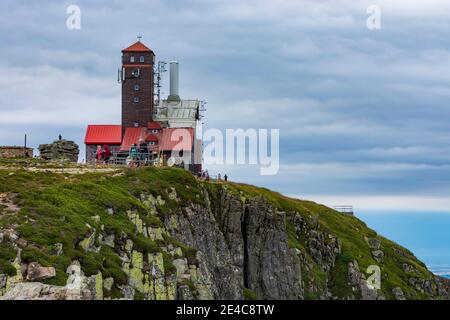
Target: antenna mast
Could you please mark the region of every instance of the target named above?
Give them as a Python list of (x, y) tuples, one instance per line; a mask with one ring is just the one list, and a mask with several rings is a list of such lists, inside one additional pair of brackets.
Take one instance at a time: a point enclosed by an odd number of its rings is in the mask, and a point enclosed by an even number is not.
[(155, 102), (155, 106), (157, 106), (160, 104), (161, 90), (162, 84), (161, 86), (162, 74), (163, 73), (167, 71), (165, 67), (167, 63), (163, 61), (158, 61), (157, 66), (155, 66), (154, 75), (154, 85), (155, 91), (154, 89)]

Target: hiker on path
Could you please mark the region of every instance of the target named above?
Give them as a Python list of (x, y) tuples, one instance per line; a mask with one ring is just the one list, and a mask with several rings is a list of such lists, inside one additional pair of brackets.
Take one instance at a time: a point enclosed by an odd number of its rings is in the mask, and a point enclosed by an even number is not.
[(228, 177), (226, 173), (224, 176), (224, 181), (227, 182), (228, 181)]

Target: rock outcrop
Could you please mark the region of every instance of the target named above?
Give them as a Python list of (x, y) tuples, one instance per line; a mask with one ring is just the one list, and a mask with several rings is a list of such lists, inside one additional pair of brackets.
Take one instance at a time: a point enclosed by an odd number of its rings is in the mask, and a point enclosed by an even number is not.
[(29, 281), (35, 281), (44, 280), (56, 276), (56, 272), (54, 268), (52, 267), (44, 267), (40, 266), (40, 264), (36, 262), (31, 262), (27, 267), (27, 273), (26, 280)]
[(56, 140), (50, 144), (43, 144), (39, 145), (40, 158), (47, 160), (57, 160), (64, 159), (71, 162), (77, 162), (79, 153), (79, 146), (75, 142), (62, 139), (63, 140)]
[(66, 286), (59, 286), (49, 285), (39, 282), (18, 282), (11, 285), (3, 296), (0, 296), (0, 300), (90, 300), (92, 299), (99, 300), (103, 299), (103, 291), (101, 274), (89, 277), (85, 277), (81, 269), (78, 261), (74, 261), (67, 269), (67, 274), (69, 274)]

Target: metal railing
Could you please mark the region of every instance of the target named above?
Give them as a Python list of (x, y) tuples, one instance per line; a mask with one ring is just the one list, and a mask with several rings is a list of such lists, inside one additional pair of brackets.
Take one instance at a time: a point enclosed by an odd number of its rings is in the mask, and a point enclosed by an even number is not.
[[(159, 162), (159, 158), (154, 156), (154, 155), (151, 151), (145, 152), (137, 152), (132, 158), (129, 151), (112, 151), (110, 156), (108, 160), (100, 160), (100, 163), (104, 163), (109, 165), (122, 166), (126, 166), (134, 164), (141, 165), (154, 165)], [(97, 164), (98, 162), (94, 154), (92, 162)]]
[(342, 213), (353, 214), (354, 212), (353, 206), (351, 205), (338, 205), (333, 207), (334, 209), (335, 210)]

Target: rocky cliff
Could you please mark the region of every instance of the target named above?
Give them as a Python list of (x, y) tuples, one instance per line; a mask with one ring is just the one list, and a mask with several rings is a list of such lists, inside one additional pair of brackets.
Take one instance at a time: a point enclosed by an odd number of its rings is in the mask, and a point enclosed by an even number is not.
[(409, 251), (377, 234), (358, 219), (312, 202), (291, 199), (265, 189), (240, 184), (199, 181), (183, 170), (166, 168), (116, 171), (112, 173), (65, 174), (0, 170), (0, 299), (280, 299), (449, 299), (449, 281), (435, 276)]

